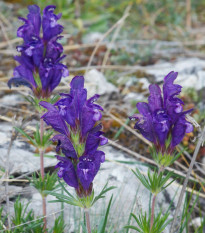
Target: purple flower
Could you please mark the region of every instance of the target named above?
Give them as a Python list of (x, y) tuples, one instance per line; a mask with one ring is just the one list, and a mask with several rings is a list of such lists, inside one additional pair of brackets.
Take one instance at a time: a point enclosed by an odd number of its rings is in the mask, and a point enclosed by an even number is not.
[[(17, 47), (17, 51), (21, 53), (21, 56), (16, 56), (13, 58), (21, 64), (14, 69), (13, 76), (8, 82), (8, 86), (11, 88), (12, 84), (16, 86), (23, 85), (28, 86), (33, 92), (36, 97), (41, 98), (49, 98), (53, 90), (57, 87), (60, 82), (62, 77), (68, 76), (68, 71), (66, 66), (61, 63), (61, 60), (66, 56), (61, 56), (63, 52), (63, 46), (57, 41), (63, 37), (58, 35), (63, 32), (63, 27), (56, 22), (61, 18), (61, 14), (57, 15), (53, 13), (56, 6), (47, 6), (43, 12), (43, 16), (41, 16), (40, 9), (37, 5), (32, 5), (28, 7), (29, 13), (27, 16), (27, 19), (23, 18), (19, 18), (25, 23), (17, 30), (17, 36), (23, 38), (24, 42), (23, 44)], [(42, 27), (43, 36), (41, 39), (40, 33)]]
[[(176, 96), (180, 94), (182, 86), (173, 83), (177, 77), (178, 73), (172, 71), (164, 78), (163, 93), (163, 97), (161, 90), (159, 86), (155, 84), (151, 84), (149, 87), (150, 94), (148, 98), (148, 103), (141, 102), (136, 105), (139, 111), (139, 114), (135, 114), (129, 118), (137, 120), (134, 128), (138, 130), (145, 138), (154, 143), (156, 148), (158, 152), (165, 153), (172, 153), (176, 145), (178, 145), (182, 140), (185, 134), (193, 131), (193, 125), (186, 120), (186, 114), (190, 113), (193, 110), (190, 110), (183, 112), (183, 101)], [(169, 137), (171, 136), (171, 141), (168, 147), (165, 145)]]
[(63, 178), (67, 184), (75, 188), (77, 193), (79, 196), (90, 195), (92, 190), (92, 183), (96, 175), (100, 168), (101, 163), (103, 163), (105, 159), (105, 153), (97, 149), (98, 147), (106, 144), (108, 140), (103, 135), (101, 124), (96, 124), (102, 117), (101, 111), (103, 111), (102, 107), (94, 103), (99, 97), (99, 95), (95, 95), (87, 100), (87, 91), (84, 87), (84, 76), (75, 76), (70, 84), (71, 87), (70, 94), (61, 93), (61, 99), (53, 105), (44, 101), (40, 101), (40, 105), (47, 109), (47, 111), (42, 117), (47, 124), (51, 126), (61, 134), (55, 135), (52, 139), (53, 141), (57, 141), (56, 152), (62, 152), (65, 157), (56, 156), (59, 161), (56, 167), (59, 168), (58, 174), (60, 178)]
[(42, 23), (43, 31), (43, 37), (45, 41), (49, 41), (52, 38), (60, 34), (63, 30), (63, 26), (59, 25), (57, 22), (61, 17), (62, 14), (55, 15), (54, 13), (53, 13), (56, 7), (57, 6), (51, 5), (45, 8), (43, 12), (43, 19)]

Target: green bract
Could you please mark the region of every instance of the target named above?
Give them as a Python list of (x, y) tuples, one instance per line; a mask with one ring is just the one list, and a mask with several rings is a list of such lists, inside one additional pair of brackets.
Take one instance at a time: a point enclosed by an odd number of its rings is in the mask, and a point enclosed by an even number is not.
[(54, 95), (51, 99), (50, 97), (44, 98), (38, 98), (34, 96), (29, 95), (29, 96), (24, 98), (32, 105), (33, 106), (34, 106), (36, 110), (40, 113), (44, 112), (45, 109), (38, 104), (42, 101), (45, 101), (50, 103), (53, 104), (59, 99), (59, 95), (57, 94), (58, 95)]
[(152, 156), (154, 160), (158, 165), (160, 167), (166, 167), (170, 166), (179, 158), (183, 151), (177, 152), (179, 153), (173, 152), (172, 154), (166, 153), (161, 153), (156, 151), (155, 147), (152, 147), (150, 150)]

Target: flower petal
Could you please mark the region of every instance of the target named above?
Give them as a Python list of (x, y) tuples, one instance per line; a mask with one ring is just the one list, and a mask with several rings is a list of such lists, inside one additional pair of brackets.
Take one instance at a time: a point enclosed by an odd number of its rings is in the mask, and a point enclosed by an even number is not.
[(163, 108), (163, 103), (161, 94), (161, 90), (159, 86), (157, 84), (153, 84), (149, 86), (150, 96), (148, 98), (149, 106), (152, 112), (153, 112), (162, 108)]
[(169, 132), (171, 125), (169, 117), (164, 110), (159, 110), (155, 112), (153, 119), (153, 123), (154, 129), (159, 141), (160, 145), (163, 147), (167, 138), (167, 136)]
[(42, 100), (39, 104), (43, 107), (47, 109), (48, 111), (41, 117), (47, 124), (52, 126), (52, 128), (61, 133), (65, 135), (69, 135), (69, 132), (65, 122), (59, 113), (59, 111), (51, 104), (47, 102), (43, 101)]
[(71, 142), (67, 136), (60, 134), (56, 135), (50, 140), (55, 141), (59, 141), (57, 150), (62, 149), (62, 153), (67, 157), (71, 157), (77, 159), (77, 155), (72, 143)]
[(42, 23), (43, 31), (43, 37), (45, 41), (49, 41), (51, 38), (55, 37), (61, 33), (62, 33), (63, 29), (63, 26), (60, 25), (56, 22), (61, 18), (61, 14), (57, 15), (56, 15), (53, 13), (56, 7), (57, 6), (51, 5), (50, 5), (46, 7), (43, 12), (43, 19)]
[(66, 183), (70, 186), (76, 188), (79, 186), (77, 177), (75, 169), (71, 161), (68, 159), (58, 156), (55, 157), (59, 160), (61, 161), (56, 165), (56, 168), (59, 168), (58, 175), (61, 179), (62, 177)]
[(96, 174), (96, 167), (94, 161), (94, 159), (90, 158), (87, 156), (82, 156), (81, 155), (80, 160), (77, 166), (77, 175), (84, 189), (84, 190), (88, 190), (88, 189), (94, 178)]
[(182, 115), (177, 121), (174, 126), (172, 132), (172, 139), (171, 146), (174, 147), (180, 143), (182, 141), (185, 134), (186, 133), (192, 132), (193, 128), (193, 127), (190, 123), (186, 121), (185, 116), (186, 115)]
[(166, 103), (167, 99), (171, 98), (169, 97), (174, 97), (175, 95), (179, 95), (179, 94), (181, 91), (182, 86), (173, 83), (177, 77), (178, 73), (173, 71), (171, 72), (166, 76), (165, 75), (163, 88), (164, 102), (164, 107), (166, 107)]

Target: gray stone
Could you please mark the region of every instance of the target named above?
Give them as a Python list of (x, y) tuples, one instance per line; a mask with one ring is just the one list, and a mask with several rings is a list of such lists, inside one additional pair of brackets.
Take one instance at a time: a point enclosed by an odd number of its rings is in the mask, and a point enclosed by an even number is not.
[[(24, 141), (19, 141), (18, 139), (14, 141), (14, 142), (11, 149), (9, 161), (10, 169), (10, 174), (21, 174), (35, 171), (40, 170), (40, 159), (38, 156), (34, 156), (35, 152), (35, 148), (26, 142)], [(6, 161), (6, 157), (10, 140), (11, 132), (11, 125), (7, 124), (0, 124), (0, 130), (1, 128), (0, 137), (0, 165), (1, 167), (5, 167)], [(57, 163), (55, 157), (51, 158), (45, 157), (44, 159), (44, 163), (45, 167), (48, 167), (53, 166)], [(54, 155), (54, 151), (53, 153), (49, 153), (50, 155)]]
[(83, 37), (83, 43), (88, 44), (95, 43), (102, 39), (103, 35), (102, 33), (98, 32), (94, 32), (90, 33)]
[(105, 94), (109, 94), (113, 92), (118, 92), (118, 90), (112, 83), (108, 82), (103, 74), (95, 69), (91, 69), (93, 70), (88, 71), (86, 75), (85, 76), (86, 84), (85, 82), (85, 87), (88, 88), (89, 92), (89, 96), (92, 96), (97, 93), (97, 94), (101, 95)]
[(205, 65), (205, 61), (198, 58), (189, 58), (183, 59), (185, 58), (178, 58), (176, 62), (172, 63), (162, 61), (152, 66), (149, 66), (147, 70), (146, 71), (147, 73), (155, 76), (156, 77), (156, 81), (162, 81), (165, 75), (172, 71), (179, 72), (178, 77), (175, 82), (176, 83), (181, 85), (184, 87), (193, 87), (197, 90), (199, 90), (205, 87), (205, 69), (204, 71)]
[[(23, 188), (19, 186), (9, 185), (8, 188), (8, 194), (10, 198), (12, 198), (16, 196), (21, 194), (23, 189)], [(5, 186), (1, 184), (0, 187), (0, 203), (4, 201), (6, 201)]]
[(6, 95), (1, 98), (0, 103), (1, 104), (3, 104), (11, 106), (16, 106), (20, 101), (24, 101), (24, 97), (23, 99), (22, 95), (18, 94), (9, 94), (11, 95)]

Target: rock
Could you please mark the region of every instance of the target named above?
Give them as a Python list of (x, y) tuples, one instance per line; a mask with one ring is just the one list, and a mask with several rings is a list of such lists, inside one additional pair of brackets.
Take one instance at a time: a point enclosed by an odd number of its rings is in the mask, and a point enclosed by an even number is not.
[(146, 90), (148, 90), (150, 84), (148, 80), (146, 79), (148, 78), (140, 78), (138, 82), (140, 83), (138, 84), (141, 84), (143, 89)]
[(149, 66), (147, 70), (146, 71), (147, 73), (155, 76), (156, 77), (156, 81), (162, 81), (165, 75), (172, 71), (179, 72), (178, 77), (175, 82), (183, 86), (184, 87), (193, 87), (198, 90), (202, 89), (205, 85), (204, 76), (205, 78), (205, 61), (198, 58), (189, 58), (183, 59), (185, 58), (181, 58), (174, 62), (175, 63), (164, 62), (158, 63), (152, 66)]
[[(9, 185), (8, 188), (8, 194), (10, 198), (12, 198), (19, 195), (19, 193), (20, 195), (23, 189), (22, 187), (13, 185)], [(1, 183), (0, 188), (0, 203), (4, 201), (6, 201), (5, 186), (4, 187)]]
[[(40, 159), (38, 156), (34, 156), (34, 152), (35, 148), (26, 142), (22, 141), (19, 141), (18, 139), (14, 141), (14, 142), (11, 149), (9, 161), (10, 161), (10, 174), (21, 174), (38, 170), (40, 170)], [(0, 166), (3, 167), (5, 166), (7, 152), (10, 139), (11, 131), (11, 125), (5, 123), (1, 123), (0, 126), (1, 130), (0, 135)], [(56, 160), (54, 156), (51, 158), (45, 157), (44, 159), (44, 163), (45, 167), (48, 167), (56, 165)], [(50, 155), (54, 155), (54, 151), (53, 153), (50, 153)]]
[(100, 72), (95, 69), (93, 69), (89, 71), (88, 72), (85, 76), (85, 82), (86, 80), (85, 86), (88, 90), (89, 97), (90, 96), (92, 96), (97, 93), (97, 94), (101, 95), (105, 94), (109, 94), (113, 92), (117, 92), (118, 90), (114, 85), (107, 81), (104, 75)]
[(125, 102), (140, 101), (143, 101), (144, 99), (144, 95), (140, 93), (139, 94), (137, 93), (131, 92), (129, 93), (126, 95), (125, 96), (123, 99)]
[(95, 43), (99, 41), (103, 36), (103, 34), (99, 32), (93, 32), (91, 33), (90, 33), (84, 36), (83, 39), (83, 43), (88, 44)]
[(190, 223), (189, 224), (191, 227), (192, 225), (195, 230), (201, 226), (203, 222), (203, 218), (201, 217), (197, 217), (193, 219), (192, 219)]
[(15, 94), (10, 94), (12, 95), (7, 95), (3, 96), (3, 99), (2, 97), (0, 103), (11, 106), (16, 106), (20, 101), (24, 101), (23, 97), (21, 96), (23, 95)]

